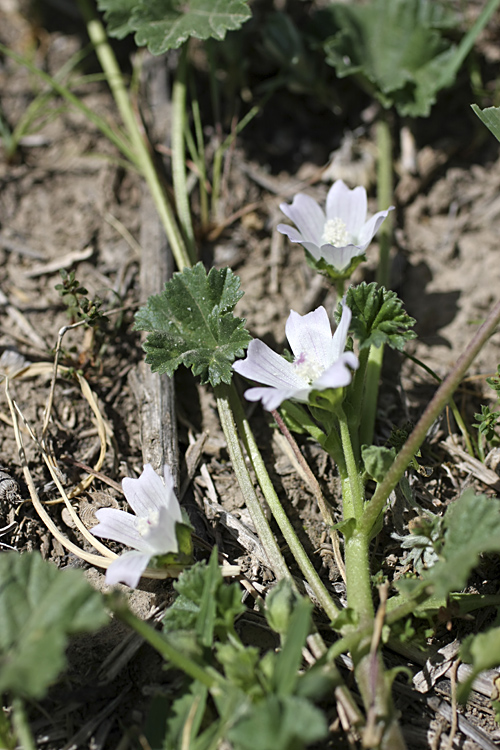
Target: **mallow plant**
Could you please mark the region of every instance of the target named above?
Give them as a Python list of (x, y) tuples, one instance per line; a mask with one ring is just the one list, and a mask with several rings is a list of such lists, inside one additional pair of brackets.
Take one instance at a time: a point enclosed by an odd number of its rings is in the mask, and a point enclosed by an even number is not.
[[(397, 749), (405, 746), (391, 699), (391, 678), (384, 668), (380, 639), (374, 637), (376, 617), (390, 627), (409, 617), (414, 610), (425, 612), (426, 602), (433, 607), (464, 586), (483, 549), (500, 551), (500, 543), (491, 530), (500, 526), (500, 501), (463, 494), (444, 516), (444, 537), (434, 564), (416, 579), (395, 582), (394, 592), (376, 616), (376, 594), (371, 576), (371, 542), (381, 528), (390, 494), (403, 479), (432, 424), (448, 401), (463, 375), (500, 320), (500, 302), (496, 305), (437, 392), (404, 444), (397, 449), (366, 442), (366, 415), (373, 411), (369, 351), (385, 346), (401, 351), (414, 335), (414, 320), (408, 316), (395, 293), (374, 283), (348, 287), (333, 312), (321, 307), (305, 315), (291, 311), (285, 330), (292, 354), (284, 356), (249, 335), (233, 310), (241, 294), (237, 277), (227, 268), (206, 270), (199, 264), (174, 276), (160, 295), (154, 295), (136, 315), (136, 328), (150, 333), (145, 343), (146, 359), (155, 371), (171, 374), (181, 365), (190, 367), (202, 382), (213, 386), (233, 465), (276, 578), (291, 580), (291, 574), (255, 501), (255, 492), (241, 453), (240, 439), (271, 511), (303, 575), (340, 638), (321, 658), (328, 664), (344, 651), (350, 653), (366, 713), (363, 746)], [(245, 379), (244, 399), (261, 403), (296, 448), (291, 431), (306, 433), (334, 459), (342, 486), (342, 519), (335, 529), (342, 536), (347, 606), (342, 609), (316, 572), (285, 515), (251, 431), (234, 379), (234, 372)], [(279, 229), (303, 244), (308, 255), (317, 250), (322, 263), (318, 270), (337, 283), (341, 272), (350, 264), (349, 253), (355, 258), (366, 251), (368, 242), (387, 215), (388, 208), (366, 221), (366, 197), (359, 187), (351, 192), (342, 184), (334, 184), (330, 190), (326, 216), (313, 200), (304, 195), (295, 198), (289, 214), (299, 230), (280, 225)], [(486, 524), (477, 517), (470, 556), (462, 555), (458, 529), (470, 522), (473, 506), (484, 509)], [(325, 240), (329, 221), (337, 224)]]
[[(353, 271), (365, 258), (374, 235), (390, 222), (390, 198), (369, 218), (366, 191), (336, 182), (327, 194), (325, 209), (303, 193), (281, 208), (293, 225), (280, 224), (276, 229), (304, 247), (306, 262), (331, 281), (339, 297), (334, 310), (321, 307), (302, 315), (292, 310), (284, 330), (292, 353), (283, 355), (252, 337), (234, 310), (243, 293), (238, 278), (229, 268), (207, 270), (194, 260), (193, 236), (186, 204), (182, 98), (186, 83), (182, 52), (178, 75), (176, 207), (182, 230), (178, 228), (149, 162), (119, 72), (100, 25), (85, 1), (80, 0), (127, 129), (124, 143), (132, 162), (138, 164), (155, 195), (180, 271), (136, 313), (136, 330), (147, 331), (146, 360), (154, 371), (171, 375), (182, 365), (213, 389), (230, 459), (275, 583), (260, 606), (276, 642), (266, 653), (243, 643), (235, 623), (244, 610), (238, 583), (225, 584), (215, 550), (207, 563), (193, 564), (193, 533), (175, 495), (169, 467), (162, 468), (162, 478), (148, 465), (138, 479), (124, 479), (123, 492), (133, 512), (101, 508), (91, 537), (100, 556), (81, 551), (83, 559), (106, 568), (108, 582), (138, 586), (141, 578), (179, 575), (176, 600), (164, 616), (161, 633), (136, 617), (116, 594), (106, 597), (106, 606), (141, 635), (187, 679), (171, 705), (156, 701), (146, 731), (150, 746), (207, 750), (229, 743), (234, 749), (293, 750), (328, 737), (326, 714), (316, 705), (330, 694), (368, 748), (403, 749), (405, 744), (390, 694), (394, 673), (385, 670), (382, 643), (406, 625), (414, 613), (430, 616), (451, 599), (463, 612), (500, 602), (496, 596), (480, 601), (461, 593), (482, 552), (500, 552), (500, 500), (466, 492), (449, 506), (437, 531), (428, 534), (432, 550), (414, 578), (397, 580), (379, 591), (372, 578), (372, 543), (382, 526), (390, 495), (397, 486), (412, 500), (404, 472), (414, 461), (428, 431), (447, 403), (473, 360), (500, 322), (500, 302), (496, 303), (404, 441), (384, 447), (373, 441), (378, 381), (384, 346), (401, 352), (414, 336), (413, 322), (395, 293), (387, 288), (385, 270), (377, 283), (350, 284)], [(0, 714), (0, 739), (6, 747), (31, 747), (24, 702), (42, 697), (63, 666), (67, 636), (107, 622), (102, 597), (85, 585), (76, 585), (77, 571), (58, 571), (37, 556), (0, 559), (0, 688), (14, 707), (12, 723)], [(247, 418), (246, 402), (260, 402), (286, 437), (309, 478), (326, 526), (337, 544), (337, 562), (345, 577), (346, 605), (341, 605), (320, 575), (297, 536), (274, 487)], [(135, 33), (137, 42), (157, 52), (182, 45), (189, 36), (222, 38), (227, 28), (237, 28), (250, 16), (245, 0), (197, 0), (191, 3), (100, 0), (114, 35)], [(333, 523), (333, 498), (324, 498), (293, 436), (296, 432), (317, 443), (334, 461), (342, 489), (340, 522)], [(494, 626), (463, 644), (460, 658), (472, 664), (472, 678), (480, 669), (500, 663), (499, 628)], [(298, 594), (296, 580), (299, 575), (336, 636), (332, 645), (326, 645), (317, 630), (310, 600)], [(349, 654), (364, 710), (360, 712), (336, 665), (337, 658)], [(256, 492), (255, 477), (286, 546), (286, 560)], [(334, 63), (347, 38), (347, 30), (327, 47)], [(105, 548), (97, 537), (123, 544), (120, 555)], [(32, 667), (41, 642), (46, 658)], [(470, 680), (461, 687), (460, 698), (466, 698)], [(394, 95), (381, 78), (381, 93)]]

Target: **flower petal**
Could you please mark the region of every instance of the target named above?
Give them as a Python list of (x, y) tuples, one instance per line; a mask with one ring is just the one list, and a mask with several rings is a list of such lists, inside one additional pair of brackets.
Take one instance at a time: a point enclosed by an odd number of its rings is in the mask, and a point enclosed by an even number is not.
[(164, 479), (167, 501), (167, 506), (171, 519), (175, 522), (183, 523), (183, 520), (180, 505), (174, 490), (174, 479), (169, 466), (166, 463), (163, 468)]
[(167, 508), (161, 507), (159, 513), (158, 522), (149, 524), (146, 531), (143, 532), (144, 538), (155, 555), (160, 555), (178, 551), (178, 543), (175, 531), (175, 522)]
[(386, 210), (380, 211), (370, 218), (362, 227), (358, 235), (357, 239), (359, 246), (365, 249), (368, 245), (391, 210), (394, 210), (394, 207), (390, 207)]
[(342, 312), (341, 319), (330, 343), (330, 351), (329, 364), (331, 364), (338, 360), (344, 351), (346, 344), (348, 332), (352, 317), (352, 312), (345, 302), (345, 298), (341, 300)]
[(146, 464), (140, 477), (136, 479), (127, 477), (122, 480), (122, 485), (125, 496), (130, 506), (139, 517), (148, 517), (152, 511), (158, 511), (163, 507), (168, 507), (170, 502), (170, 495), (159, 475), (155, 472), (151, 464)]
[(132, 588), (136, 588), (145, 569), (147, 568), (151, 555), (146, 553), (131, 551), (120, 555), (108, 568), (106, 572), (106, 583), (109, 585), (114, 585), (118, 583), (124, 583)]
[(357, 357), (351, 352), (346, 352), (323, 373), (311, 386), (312, 389), (322, 390), (328, 388), (337, 388), (344, 387), (350, 384), (352, 380), (352, 371), (348, 368), (357, 369), (359, 365)]
[(298, 390), (308, 386), (308, 382), (296, 375), (292, 364), (276, 353), (260, 340), (254, 339), (248, 346), (246, 359), (236, 361), (233, 365), (233, 369), (248, 379), (276, 388)]
[(287, 217), (294, 222), (302, 236), (304, 242), (311, 242), (319, 246), (325, 223), (325, 215), (323, 211), (316, 201), (311, 197), (305, 194), (299, 193), (294, 198), (291, 205), (284, 203), (280, 204), (280, 208)]
[(307, 358), (315, 361), (325, 370), (331, 362), (330, 357), (330, 351), (332, 340), (332, 334), (330, 322), (325, 308), (321, 306), (315, 310), (303, 316), (292, 310), (286, 324), (286, 335), (292, 351), (296, 358), (305, 353)]
[(273, 411), (279, 407), (285, 400), (292, 399), (306, 403), (308, 399), (308, 396), (311, 391), (311, 386), (305, 388), (297, 389), (285, 389), (262, 387), (251, 388), (244, 393), (245, 398), (250, 401), (261, 401), (264, 408), (268, 411)]
[(324, 259), (329, 265), (333, 266), (336, 270), (341, 271), (349, 265), (354, 257), (364, 254), (364, 249), (358, 247), (354, 245), (348, 245), (344, 247), (335, 247), (331, 245), (322, 245), (320, 249), (320, 257)]
[(326, 216), (328, 220), (339, 218), (345, 223), (348, 232), (357, 238), (366, 220), (367, 210), (367, 196), (365, 188), (358, 186), (351, 191), (342, 180), (337, 180), (330, 189), (327, 196), (326, 207)]
[(150, 549), (148, 544), (140, 534), (137, 528), (137, 517), (129, 513), (117, 509), (109, 508), (101, 508), (95, 514), (100, 523), (90, 530), (96, 536), (113, 540), (134, 548), (147, 553)]

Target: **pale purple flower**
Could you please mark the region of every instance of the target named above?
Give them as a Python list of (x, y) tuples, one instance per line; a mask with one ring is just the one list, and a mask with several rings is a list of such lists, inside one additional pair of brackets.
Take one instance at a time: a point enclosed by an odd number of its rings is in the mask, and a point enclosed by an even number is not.
[(367, 195), (364, 187), (348, 188), (341, 179), (333, 184), (328, 193), (326, 203), (326, 214), (314, 199), (306, 194), (300, 193), (294, 197), (292, 204), (282, 203), (280, 207), (284, 214), (296, 225), (297, 229), (285, 224), (279, 224), (277, 230), (286, 235), (291, 241), (301, 243), (316, 261), (323, 260), (339, 272), (347, 269), (355, 257), (364, 255), (365, 251), (378, 229), (393, 207), (378, 212), (367, 221)]
[(333, 336), (327, 312), (323, 306), (303, 316), (292, 310), (286, 324), (286, 335), (294, 356), (293, 362), (287, 361), (259, 340), (253, 340), (249, 345), (246, 358), (235, 362), (233, 367), (238, 373), (251, 380), (261, 383), (266, 387), (254, 387), (245, 392), (245, 398), (251, 401), (261, 401), (265, 409), (273, 411), (285, 400), (292, 399), (306, 404), (312, 391), (343, 387), (349, 385), (352, 379), (351, 369), (357, 369), (360, 363), (354, 352), (344, 352), (351, 318), (351, 311), (342, 300), (343, 309), (340, 322)]
[(121, 510), (110, 508), (101, 508), (95, 514), (100, 523), (91, 530), (94, 535), (116, 541), (133, 548), (133, 551), (125, 552), (112, 562), (106, 573), (106, 582), (111, 585), (121, 582), (135, 589), (150, 560), (155, 556), (178, 552), (178, 543), (176, 533), (176, 523), (183, 523), (180, 506), (175, 494), (172, 474), (168, 466), (164, 466), (164, 480), (155, 472), (151, 464), (146, 464), (140, 478), (123, 478), (122, 485), (124, 494), (135, 515)]

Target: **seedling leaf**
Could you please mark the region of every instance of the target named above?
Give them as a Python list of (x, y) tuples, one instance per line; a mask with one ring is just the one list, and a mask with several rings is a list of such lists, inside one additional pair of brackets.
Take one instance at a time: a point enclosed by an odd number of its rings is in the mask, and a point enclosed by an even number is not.
[(144, 345), (147, 363), (151, 364), (152, 370), (172, 375), (180, 364), (191, 368), (194, 375), (199, 375), (203, 383), (209, 382), (214, 386), (231, 381), (232, 373), (231, 365), (236, 358), (242, 356), (251, 338), (244, 328), (244, 320), (233, 316), (232, 311), (242, 295), (239, 278), (227, 268), (213, 269), (207, 274), (202, 264), (198, 263), (194, 268), (174, 274), (162, 293), (149, 298), (147, 305), (139, 310), (135, 316), (136, 329), (151, 332)]

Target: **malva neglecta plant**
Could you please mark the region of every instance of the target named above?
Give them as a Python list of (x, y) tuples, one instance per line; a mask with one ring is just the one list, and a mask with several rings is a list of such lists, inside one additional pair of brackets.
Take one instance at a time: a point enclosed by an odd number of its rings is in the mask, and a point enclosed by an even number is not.
[[(329, 694), (348, 712), (365, 748), (403, 750), (405, 744), (390, 694), (394, 674), (385, 669), (382, 642), (407, 624), (415, 612), (424, 617), (454, 600), (463, 612), (500, 602), (496, 595), (480, 602), (461, 592), (483, 552), (500, 552), (500, 500), (466, 492), (451, 505), (439, 523), (423, 520), (414, 538), (423, 548), (415, 578), (396, 580), (390, 593), (372, 581), (371, 544), (380, 529), (391, 493), (399, 485), (413, 502), (404, 471), (414, 463), (427, 433), (500, 320), (500, 301), (496, 304), (405, 440), (381, 447), (373, 440), (379, 376), (384, 346), (401, 351), (414, 336), (413, 323), (382, 272), (382, 283), (350, 285), (353, 270), (364, 261), (377, 230), (386, 231), (393, 210), (379, 181), (379, 210), (368, 219), (366, 190), (336, 181), (327, 194), (325, 210), (303, 192), (280, 208), (293, 225), (281, 224), (275, 229), (304, 246), (307, 263), (330, 280), (338, 295), (335, 311), (320, 307), (302, 316), (291, 310), (285, 329), (292, 355), (283, 356), (252, 337), (234, 311), (243, 293), (237, 276), (228, 268), (206, 270), (196, 259), (185, 176), (186, 39), (222, 39), (228, 29), (238, 29), (251, 14), (245, 0), (196, 0), (190, 3), (100, 0), (112, 33), (119, 38), (131, 33), (156, 54), (181, 46), (175, 98), (173, 171), (178, 225), (154, 172), (104, 30), (85, 2), (81, 1), (92, 38), (128, 131), (113, 137), (143, 175), (153, 193), (180, 271), (135, 316), (135, 329), (149, 333), (143, 348), (153, 371), (172, 375), (182, 364), (213, 389), (231, 463), (275, 582), (260, 605), (277, 644), (265, 653), (243, 643), (234, 625), (244, 608), (238, 583), (225, 584), (215, 549), (208, 563), (192, 564), (192, 531), (175, 495), (170, 470), (164, 466), (162, 479), (149, 464), (139, 478), (123, 480), (123, 491), (134, 513), (104, 507), (96, 513), (99, 523), (88, 536), (101, 555), (86, 553), (67, 540), (61, 543), (90, 563), (107, 569), (107, 582), (137, 586), (142, 576), (178, 576), (176, 600), (164, 615), (161, 633), (132, 614), (123, 599), (112, 594), (103, 599), (108, 608), (150, 643), (187, 680), (170, 706), (160, 699), (152, 715), (148, 739), (152, 746), (208, 750), (227, 742), (236, 750), (294, 750), (328, 737), (328, 722), (317, 701)], [(73, 570), (60, 573), (37, 557), (11, 555), (1, 559), (0, 690), (12, 698), (12, 727), (2, 714), (0, 737), (6, 747), (31, 746), (23, 701), (39, 698), (63, 666), (67, 636), (107, 622), (102, 598), (86, 585), (73, 585)], [(342, 607), (317, 573), (282, 506), (252, 432), (239, 391), (238, 378), (244, 378), (244, 398), (269, 410), (310, 478), (327, 529), (338, 543), (337, 562), (344, 575), (347, 605)], [(327, 56), (341, 75), (362, 74), (383, 106), (394, 106), (409, 115), (427, 114), (440, 87), (449, 85), (474, 35), (471, 31), (461, 46), (448, 52), (437, 31), (446, 21), (424, 2), (418, 4), (425, 38), (433, 41), (428, 56), (389, 80), (377, 56), (367, 62), (355, 58), (363, 47), (350, 25), (324, 43)], [(324, 498), (292, 434), (299, 433), (318, 443), (335, 463), (341, 483), (341, 498)], [(298, 594), (294, 570), (287, 563), (256, 492), (254, 475), (292, 558), (336, 637), (329, 647), (316, 630), (311, 600)], [(495, 626), (463, 643), (461, 657), (472, 664), (472, 674), (500, 663), (499, 628)], [(361, 39), (374, 13), (389, 39), (396, 11), (379, 17), (388, 2), (377, 0), (361, 9), (331, 7), (332, 16), (359, 16)], [(335, 663), (340, 655), (350, 655), (364, 710), (360, 712)], [(28, 668), (37, 650), (34, 638), (50, 647), (35, 678)], [(403, 15), (410, 38), (417, 4), (392, 4)], [(448, 59), (447, 75), (429, 85), (429, 70)], [(484, 438), (493, 441), (493, 414), (481, 414)], [(94, 537), (114, 540), (129, 548), (117, 556)], [(63, 589), (56, 618), (49, 618), (40, 597), (55, 602)], [(480, 113), (495, 133), (497, 112)], [(35, 579), (42, 584), (39, 598), (26, 595)], [(336, 526), (330, 509), (341, 502), (342, 519)], [(312, 667), (302, 660), (306, 646), (314, 656)], [(460, 697), (465, 700), (473, 678), (461, 687)], [(45, 509), (37, 504), (36, 509), (52, 531)], [(481, 24), (496, 4), (489, 2)], [(17, 407), (9, 400), (14, 424)], [(16, 435), (22, 455), (22, 436)]]

